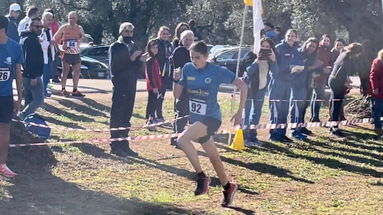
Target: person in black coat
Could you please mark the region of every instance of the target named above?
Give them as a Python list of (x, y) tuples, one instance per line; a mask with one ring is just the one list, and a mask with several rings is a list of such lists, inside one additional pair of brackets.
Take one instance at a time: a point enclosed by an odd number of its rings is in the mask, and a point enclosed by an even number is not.
[[(345, 96), (351, 89), (351, 81), (349, 77), (353, 68), (353, 62), (356, 58), (360, 56), (363, 50), (362, 44), (358, 43), (353, 43), (346, 47), (346, 51), (342, 52), (338, 57), (334, 64), (332, 72), (329, 78), (328, 83), (331, 89), (331, 107), (332, 107), (330, 112), (331, 116), (331, 121), (340, 121), (340, 112), (342, 107), (342, 103)], [(338, 127), (338, 125), (334, 125), (336, 126), (331, 127), (330, 132), (334, 135), (339, 136), (343, 136), (343, 134)]]
[[(172, 55), (173, 64), (175, 69), (180, 68), (181, 70), (186, 63), (191, 62), (189, 49), (192, 44), (194, 40), (194, 34), (191, 30), (187, 30), (182, 32), (180, 36), (180, 45), (174, 51)], [(184, 89), (179, 99), (175, 101), (175, 118), (183, 117), (189, 114), (189, 99), (186, 89)], [(174, 122), (173, 129), (174, 133), (182, 133), (188, 121), (187, 117)], [(176, 138), (171, 138), (171, 145), (176, 145)]]
[[(119, 31), (120, 36), (117, 41), (110, 46), (109, 53), (109, 61), (113, 86), (113, 92), (110, 124), (110, 128), (129, 127), (131, 126), (130, 121), (133, 111), (136, 91), (137, 75), (142, 72), (142, 62), (146, 61), (145, 56), (142, 56), (142, 52), (137, 49), (136, 45), (132, 40), (134, 27), (129, 21), (121, 24)], [(137, 156), (137, 153), (130, 149), (128, 140), (121, 141), (112, 141), (110, 145), (112, 153), (122, 157), (127, 156)], [(128, 138), (129, 129), (124, 129), (126, 130), (111, 131), (111, 138)]]
[(37, 37), (41, 35), (43, 26), (40, 18), (34, 18), (29, 25), (30, 30), (22, 32), (21, 36), (20, 43), (23, 47), (25, 62), (23, 66), (24, 69), (23, 74), (23, 83), (24, 89), (25, 107), (18, 115), (19, 118), (22, 119), (33, 113), (43, 104), (44, 100), (44, 94), (42, 78), (43, 72), (44, 63), (43, 52), (40, 42), (39, 37)]

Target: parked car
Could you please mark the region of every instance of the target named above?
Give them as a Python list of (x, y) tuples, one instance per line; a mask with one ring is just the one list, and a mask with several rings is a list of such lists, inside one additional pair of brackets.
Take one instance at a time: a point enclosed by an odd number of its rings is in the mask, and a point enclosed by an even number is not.
[[(95, 59), (89, 57), (83, 56), (81, 56), (81, 73), (80, 77), (82, 78), (91, 79), (108, 79), (110, 76), (109, 67), (105, 64)], [(61, 74), (62, 68), (61, 60), (59, 57), (58, 69)], [(72, 71), (70, 70), (68, 77), (72, 79)]]
[[(223, 48), (219, 50), (217, 50), (214, 54), (210, 56), (210, 60), (215, 64), (226, 67), (230, 70), (235, 73), (236, 71), (238, 56), (239, 51), (239, 47), (231, 47), (229, 48)], [(242, 76), (244, 71), (242, 64), (245, 56), (250, 51), (250, 47), (242, 47), (241, 50), (240, 63), (240, 67), (239, 76)]]
[(80, 54), (83, 56), (89, 57), (97, 60), (107, 65), (109, 64), (109, 56), (108, 54), (109, 46), (103, 45), (99, 45), (101, 46), (80, 46), (81, 52)]

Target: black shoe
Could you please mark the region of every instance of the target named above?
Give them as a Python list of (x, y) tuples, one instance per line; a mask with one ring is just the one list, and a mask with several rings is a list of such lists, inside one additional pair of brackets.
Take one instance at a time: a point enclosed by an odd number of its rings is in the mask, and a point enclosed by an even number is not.
[(331, 134), (336, 136), (339, 137), (344, 137), (344, 135), (342, 131), (338, 128), (331, 128), (330, 130)]
[(111, 153), (116, 155), (120, 157), (126, 157), (128, 156), (127, 151), (126, 153), (123, 149), (119, 148), (112, 148), (111, 151)]
[(197, 176), (196, 183), (197, 181), (197, 187), (194, 193), (196, 194), (194, 195), (200, 195), (204, 194), (208, 191), (209, 185), (211, 181), (210, 177), (209, 177), (205, 175), (203, 176)]
[(288, 137), (285, 135), (281, 137), (280, 142), (287, 143), (293, 143), (293, 140)]
[(55, 78), (51, 80), (53, 81), (51, 82), (56, 83), (61, 83), (61, 80), (59, 78)]
[(311, 135), (314, 133), (305, 127), (302, 127), (301, 130), (302, 133), (307, 135)]
[(131, 148), (127, 147), (122, 150), (128, 155), (126, 156), (137, 157), (138, 155), (138, 153), (133, 151)]
[(177, 137), (173, 137), (172, 136), (170, 145), (178, 149), (180, 149), (180, 148), (177, 144)]
[(313, 118), (309, 121), (312, 122), (319, 122), (320, 123), (321, 122), (319, 118)]
[(230, 183), (230, 188), (228, 190), (224, 190), (223, 193), (224, 197), (222, 203), (220, 204), (224, 207), (229, 207), (232, 203), (234, 199), (234, 196), (238, 188), (238, 185), (233, 183)]

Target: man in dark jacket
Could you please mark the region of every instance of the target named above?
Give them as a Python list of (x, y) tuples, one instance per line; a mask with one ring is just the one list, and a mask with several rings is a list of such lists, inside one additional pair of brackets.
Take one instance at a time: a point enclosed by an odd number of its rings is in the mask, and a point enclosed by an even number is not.
[[(172, 55), (173, 64), (175, 69), (180, 68), (181, 70), (186, 63), (191, 62), (189, 49), (194, 41), (194, 34), (191, 30), (187, 30), (182, 32), (180, 37), (181, 45), (177, 47), (174, 51)], [(186, 89), (184, 89), (179, 99), (175, 103), (175, 113), (176, 111), (175, 118), (183, 117), (189, 114), (189, 98)], [(173, 129), (174, 133), (182, 133), (188, 121), (187, 117), (182, 119), (177, 119), (174, 123)], [(171, 145), (176, 145), (176, 138), (171, 138)]]
[(17, 20), (20, 14), (21, 8), (19, 4), (15, 3), (14, 3), (10, 5), (9, 9), (9, 13), (6, 17), (8, 18), (8, 28), (7, 33), (8, 37), (14, 40), (18, 43), (19, 43), (20, 37), (18, 31), (18, 27)]
[(42, 78), (44, 64), (43, 51), (39, 40), (39, 36), (41, 35), (43, 26), (40, 18), (35, 18), (31, 20), (29, 27), (30, 30), (22, 32), (21, 36), (20, 43), (23, 46), (25, 62), (23, 66), (24, 69), (23, 76), (24, 93), (23, 93), (25, 100), (25, 107), (23, 111), (19, 113), (19, 117), (23, 119), (30, 114), (34, 113), (41, 105), (44, 101), (43, 85)]
[[(130, 121), (132, 114), (134, 105), (136, 90), (137, 74), (142, 71), (142, 61), (146, 61), (142, 55), (142, 51), (137, 50), (136, 44), (132, 41), (134, 26), (130, 23), (126, 22), (121, 24), (119, 31), (120, 36), (117, 41), (110, 46), (109, 53), (109, 58), (113, 87), (113, 92), (111, 113), (110, 128), (129, 127), (131, 126)], [(128, 140), (121, 141), (112, 141), (110, 145), (112, 153), (122, 157), (129, 156), (137, 156), (137, 153), (130, 149)], [(129, 129), (124, 129), (126, 130), (111, 131), (111, 138), (128, 138)]]

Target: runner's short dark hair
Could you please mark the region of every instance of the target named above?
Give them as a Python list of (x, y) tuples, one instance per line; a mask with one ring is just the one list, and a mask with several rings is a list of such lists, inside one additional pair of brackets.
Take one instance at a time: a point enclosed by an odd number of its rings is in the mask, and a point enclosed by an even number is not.
[(198, 41), (196, 42), (195, 42), (191, 45), (190, 50), (192, 50), (196, 52), (200, 53), (204, 55), (207, 55), (208, 53), (208, 49), (206, 43), (203, 41)]

